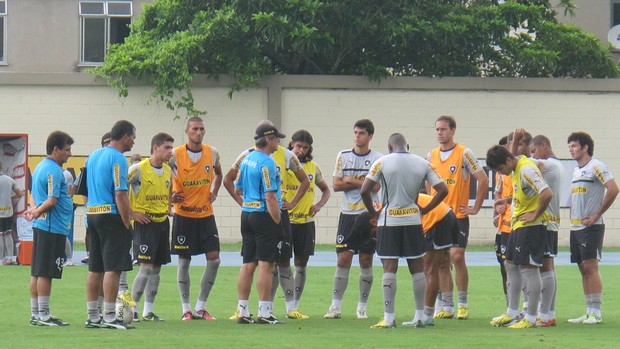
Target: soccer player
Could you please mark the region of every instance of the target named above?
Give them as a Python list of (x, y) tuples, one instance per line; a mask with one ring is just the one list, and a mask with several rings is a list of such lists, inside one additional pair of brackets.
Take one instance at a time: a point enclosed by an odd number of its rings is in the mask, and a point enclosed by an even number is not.
[(67, 133), (60, 131), (54, 131), (48, 137), (46, 143), (46, 152), (47, 156), (36, 168), (32, 176), (32, 195), (35, 206), (27, 211), (25, 215), (28, 220), (35, 219), (33, 225), (33, 258), (31, 268), (30, 293), (31, 311), (30, 325), (55, 326), (68, 326), (69, 324), (52, 315), (50, 311), (50, 299), (52, 283), (52, 279), (58, 279), (62, 277), (65, 255), (65, 246), (71, 224), (73, 209), (73, 203), (69, 193), (69, 188), (64, 178), (62, 166), (71, 155), (71, 147), (74, 141)]
[(521, 288), (523, 284), (527, 289), (529, 301), (531, 305), (522, 319), (508, 327), (518, 329), (536, 327), (537, 305), (539, 301), (541, 292), (541, 278), (539, 269), (542, 265), (544, 252), (547, 241), (546, 227), (547, 223), (545, 211), (553, 195), (552, 191), (544, 181), (538, 168), (534, 162), (525, 156), (515, 156), (501, 146), (497, 145), (488, 150), (486, 160), (487, 164), (490, 168), (498, 171), (505, 175), (511, 174), (514, 187), (512, 223), (512, 232), (509, 238), (507, 255), (505, 265), (507, 271), (508, 305), (505, 313), (492, 319), (491, 326), (503, 326), (513, 322), (518, 314), (518, 307)]
[[(206, 309), (206, 303), (211, 290), (214, 285), (220, 263), (220, 243), (212, 205), (217, 197), (222, 180), (222, 173), (219, 154), (216, 148), (207, 144), (203, 144), (205, 129), (204, 121), (199, 117), (190, 117), (187, 122), (185, 130), (187, 137), (187, 143), (175, 148), (173, 157), (170, 163), (174, 176), (171, 200), (174, 204), (174, 210), (171, 247), (172, 253), (179, 255), (177, 280), (182, 304), (182, 320), (202, 319), (207, 320), (216, 320)], [(192, 313), (190, 303), (190, 282), (189, 269), (192, 255), (204, 254), (206, 255), (207, 265), (202, 277), (200, 285), (200, 292), (195, 307), (195, 313)]]
[[(158, 133), (151, 139), (151, 156), (129, 167), (128, 183), (130, 187), (130, 205), (133, 221), (133, 229), (137, 258), (140, 268), (133, 282), (132, 299), (139, 302), (143, 294), (147, 289), (141, 320), (148, 321), (161, 321), (162, 319), (153, 312), (153, 304), (159, 288), (161, 266), (171, 262), (169, 241), (170, 235), (170, 226), (168, 218), (170, 211), (170, 196), (172, 188), (172, 177), (171, 170), (167, 163), (172, 156), (174, 138), (165, 133)], [(134, 309), (134, 321), (137, 316), (137, 305)]]
[(602, 216), (613, 203), (619, 192), (618, 186), (613, 176), (605, 164), (598, 159), (593, 157), (594, 147), (594, 142), (590, 135), (584, 132), (574, 132), (568, 138), (568, 147), (572, 158), (577, 161), (577, 166), (574, 171), (572, 180), (570, 222), (571, 229), (570, 238), (571, 262), (577, 263), (582, 277), (582, 283), (586, 301), (586, 314), (568, 321), (574, 323), (597, 324), (602, 321), (601, 309), (603, 282), (598, 267), (602, 249), (605, 227)]
[[(286, 239), (287, 233), (282, 225), (281, 206), (282, 204), (279, 173), (276, 169), (276, 162), (268, 156), (278, 149), (280, 138), (286, 137), (273, 126), (265, 124), (256, 128), (255, 141), (256, 149), (245, 156), (240, 165), (238, 178), (235, 184), (236, 194), (241, 196), (243, 200), (241, 218), (242, 252), (244, 267), (241, 268), (238, 280), (238, 306), (239, 316), (237, 320), (237, 324), (251, 324), (255, 322), (262, 324), (278, 324), (282, 323), (272, 314), (271, 292), (273, 272), (276, 261), (280, 259), (282, 241)], [(257, 284), (259, 302), (258, 311), (258, 317), (255, 321), (251, 316), (248, 306), (248, 302), (254, 273), (257, 266), (259, 270)]]
[[(383, 266), (383, 275), (382, 279), (384, 302), (384, 319), (372, 326), (373, 329), (396, 328), (395, 315), (395, 301), (397, 286), (397, 274), (399, 257), (406, 259), (413, 282), (413, 290), (415, 302), (415, 310), (414, 322), (416, 327), (423, 327), (426, 281), (422, 259), (425, 255), (425, 241), (422, 227), (421, 216), (435, 208), (448, 193), (448, 188), (426, 160), (408, 152), (408, 144), (402, 134), (395, 133), (390, 136), (388, 143), (389, 155), (383, 156), (374, 162), (365, 178), (360, 191), (364, 204), (373, 219), (377, 219), (377, 254), (381, 259)], [(436, 194), (426, 207), (417, 206), (418, 193), (426, 180), (435, 190)], [(381, 185), (380, 197), (381, 209), (378, 213), (374, 206), (372, 195), (377, 184)]]
[[(468, 284), (469, 280), (467, 267), (465, 259), (465, 250), (467, 246), (469, 234), (469, 215), (474, 215), (478, 213), (488, 192), (488, 178), (483, 168), (479, 165), (473, 152), (468, 148), (454, 141), (454, 136), (456, 132), (456, 120), (451, 116), (444, 115), (439, 117), (435, 123), (435, 133), (440, 146), (430, 151), (427, 158), (428, 160), (448, 186), (449, 192), (444, 201), (450, 206), (457, 216), (460, 231), (458, 239), (450, 250), (451, 262), (455, 268), (455, 276), (458, 293), (458, 306), (457, 319), (465, 319), (469, 318), (468, 307)], [(442, 310), (438, 311), (434, 318), (454, 318), (453, 285), (450, 268), (445, 268), (440, 271), (440, 279), (441, 299), (443, 303)], [(472, 176), (477, 180), (477, 190), (475, 202), (473, 207), (468, 207), (470, 182)], [(433, 195), (434, 191), (427, 184), (427, 191)]]
[[(294, 315), (288, 310), (299, 312), (299, 302), (305, 287), (309, 256), (314, 255), (315, 241), (315, 229), (314, 216), (321, 210), (328, 200), (331, 194), (328, 186), (318, 165), (313, 160), (312, 150), (313, 138), (307, 130), (299, 130), (293, 134), (291, 138), (290, 149), (297, 157), (301, 163), (310, 183), (308, 188), (299, 202), (289, 213), (291, 225), (292, 241), (294, 253), (295, 277), (295, 289), (294, 302), (290, 307), (287, 303), (287, 314)], [(286, 173), (287, 190), (284, 194), (284, 200), (293, 201), (299, 190), (300, 184), (294, 172), (289, 169)], [(318, 202), (314, 204), (314, 193), (317, 186), (321, 192), (321, 196)]]
[[(309, 178), (296, 155), (288, 149), (280, 145), (275, 152), (268, 154), (276, 163), (276, 169), (280, 178), (281, 193), (287, 192), (288, 180), (294, 177), (295, 182), (299, 182), (297, 189), (292, 197), (283, 198), (281, 210), (282, 224), (286, 234), (279, 258), (273, 271), (271, 302), (273, 303), (279, 282), (284, 292), (287, 310), (287, 317), (291, 319), (307, 319), (308, 316), (300, 312), (295, 306), (295, 280), (290, 265), (292, 255), (291, 240), (291, 226), (289, 220), (289, 210), (296, 207), (310, 186)], [(257, 148), (253, 147), (246, 150), (239, 155), (224, 178), (224, 186), (237, 203), (242, 206), (243, 198), (235, 193), (234, 182), (239, 173), (240, 165), (245, 157)], [(268, 120), (261, 120), (256, 127), (273, 126), (272, 122)], [(235, 320), (240, 316), (236, 310), (229, 319)], [(243, 264), (242, 269), (250, 266)], [(293, 176), (286, 176), (289, 171)], [(251, 272), (245, 269), (245, 273)]]
[[(426, 254), (423, 259), (424, 265), (424, 271), (426, 278), (426, 290), (424, 312), (424, 319), (416, 318), (415, 313), (412, 321), (402, 322), (402, 326), (411, 326), (415, 327), (430, 326), (434, 326), (433, 316), (435, 300), (439, 291), (439, 270), (446, 267), (450, 262), (449, 250), (452, 246), (452, 243), (459, 233), (457, 220), (456, 216), (450, 207), (444, 202), (440, 202), (435, 208), (421, 217), (425, 240), (425, 246)], [(420, 193), (418, 197), (417, 203), (419, 207), (427, 207), (433, 198), (428, 195)]]
[[(538, 135), (529, 140), (529, 152), (533, 161), (537, 163), (545, 181), (548, 184), (554, 195), (549, 204), (546, 211), (546, 215), (548, 220), (547, 231), (547, 243), (544, 253), (543, 265), (541, 269), (542, 290), (538, 316), (537, 321), (537, 327), (546, 327), (555, 326), (556, 322), (555, 317), (555, 297), (557, 292), (556, 287), (557, 283), (554, 268), (554, 259), (558, 252), (558, 235), (560, 223), (560, 197), (561, 185), (564, 174), (564, 169), (559, 159), (556, 158), (551, 146), (550, 140), (545, 135)], [(527, 134), (523, 129), (517, 129), (514, 133), (514, 140), (519, 141), (523, 136)]]
[(360, 274), (359, 285), (359, 300), (356, 315), (359, 320), (368, 318), (366, 310), (367, 301), (373, 282), (372, 260), (376, 245), (376, 240), (369, 236), (360, 235), (353, 228), (356, 217), (360, 214), (367, 211), (361, 197), (360, 190), (366, 176), (372, 164), (384, 154), (370, 149), (369, 144), (373, 137), (375, 129), (371, 119), (361, 119), (356, 122), (353, 129), (354, 139), (354, 148), (343, 150), (338, 153), (333, 178), (333, 188), (335, 192), (344, 192), (336, 239), (337, 267), (334, 278), (334, 285), (332, 302), (324, 318), (329, 319), (336, 319), (341, 318), (341, 307), (342, 299), (347, 288), (353, 255), (359, 253)]
[[(104, 328), (125, 329), (133, 327), (125, 324), (115, 316), (115, 303), (119, 286), (120, 272), (132, 270), (130, 250), (132, 242), (132, 237), (130, 231), (130, 215), (127, 180), (127, 160), (122, 153), (132, 150), (136, 136), (133, 124), (125, 120), (120, 120), (113, 125), (111, 132), (111, 141), (109, 146), (98, 149), (90, 155), (86, 163), (87, 174), (86, 178), (88, 191), (87, 214), (91, 243), (89, 262), (89, 271), (87, 279), (87, 301), (88, 319), (84, 325), (88, 328)], [(97, 300), (102, 288), (104, 297), (103, 312), (103, 319), (99, 314)]]
[[(511, 232), (511, 204), (513, 192), (512, 180), (510, 176), (501, 174), (500, 172), (495, 172), (496, 184), (494, 194), (494, 215), (493, 222), (497, 230), (495, 241), (495, 249), (497, 260), (500, 266), (500, 271), (502, 278), (502, 288), (505, 296), (507, 294), (506, 284), (507, 280), (507, 276), (505, 268), (505, 263), (508, 240)], [(508, 149), (508, 137), (504, 135), (498, 144)]]

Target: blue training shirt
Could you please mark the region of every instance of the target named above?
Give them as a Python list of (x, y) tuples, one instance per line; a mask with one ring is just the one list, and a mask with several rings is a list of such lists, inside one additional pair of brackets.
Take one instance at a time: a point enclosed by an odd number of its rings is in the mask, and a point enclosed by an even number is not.
[(243, 160), (240, 166), (238, 178), (234, 186), (243, 190), (243, 200), (242, 211), (249, 212), (267, 212), (265, 197), (266, 192), (275, 192), (278, 199), (279, 207), (282, 208), (282, 198), (280, 188), (280, 176), (276, 168), (276, 164), (274, 160), (266, 154), (260, 151), (251, 151)]
[(32, 176), (32, 195), (36, 205), (39, 206), (49, 198), (56, 198), (57, 202), (51, 209), (34, 220), (33, 227), (52, 233), (68, 236), (71, 225), (73, 212), (73, 202), (69, 194), (69, 188), (65, 180), (62, 167), (55, 161), (49, 158), (45, 158), (37, 166)]
[(127, 159), (116, 149), (108, 146), (99, 149), (93, 152), (87, 160), (86, 165), (87, 172), (86, 173), (88, 196), (87, 209), (87, 214), (119, 214), (115, 200), (115, 191), (128, 191), (127, 180), (128, 168)]

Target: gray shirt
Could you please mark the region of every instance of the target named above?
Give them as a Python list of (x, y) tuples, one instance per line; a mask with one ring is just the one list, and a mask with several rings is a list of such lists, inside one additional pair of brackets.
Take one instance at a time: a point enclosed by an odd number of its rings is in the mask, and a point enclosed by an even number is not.
[[(362, 180), (364, 180), (372, 164), (384, 154), (371, 150), (366, 154), (356, 154), (353, 150), (349, 149), (338, 152), (336, 164), (333, 176), (341, 178), (346, 176), (350, 176)], [(366, 211), (360, 192), (360, 187), (355, 189), (344, 191), (344, 195), (341, 208), (342, 214), (360, 214)], [(377, 202), (377, 195), (373, 193), (373, 200)]]
[[(571, 220), (570, 224), (571, 230), (581, 230), (587, 227), (582, 223), (582, 219), (598, 211), (602, 203), (605, 193), (605, 183), (614, 178), (604, 163), (594, 157), (583, 167), (576, 167), (573, 173), (571, 192), (571, 207), (570, 216)], [(603, 224), (602, 217), (593, 224)]]

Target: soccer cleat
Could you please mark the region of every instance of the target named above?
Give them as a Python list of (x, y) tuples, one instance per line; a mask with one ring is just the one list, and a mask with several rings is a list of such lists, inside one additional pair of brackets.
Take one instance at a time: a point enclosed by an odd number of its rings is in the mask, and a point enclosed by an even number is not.
[(123, 323), (123, 321), (116, 319), (115, 320), (108, 322), (104, 320), (101, 324), (100, 328), (114, 329), (116, 329), (123, 330), (136, 328), (134, 326)]
[(292, 311), (288, 313), (287, 313), (286, 317), (290, 319), (295, 319), (302, 320), (309, 319), (309, 316), (302, 313), (299, 309), (296, 309)]
[(536, 327), (555, 327), (556, 325), (556, 321), (555, 319), (551, 319), (547, 321), (543, 321), (539, 319), (537, 319), (536, 323)]
[(188, 311), (184, 313), (183, 314), (181, 319), (184, 321), (194, 320), (198, 319), (202, 319), (201, 317), (192, 313), (192, 311)]
[(368, 319), (367, 313), (366, 311), (366, 307), (358, 307), (356, 313), (357, 318), (360, 319)]
[(137, 305), (137, 303), (132, 299), (131, 294), (128, 290), (125, 290), (117, 296), (117, 302), (121, 302), (125, 305), (132, 307), (136, 307)]
[(463, 305), (459, 305), (458, 308), (457, 315), (457, 319), (462, 320), (468, 319), (469, 316), (468, 311), (468, 307)]
[(91, 321), (89, 318), (85, 323), (85, 328), (101, 328), (103, 318), (100, 318), (96, 321)]
[(238, 307), (233, 314), (233, 315), (229, 317), (229, 320), (236, 320), (240, 317), (240, 313)]
[(71, 260), (67, 260), (63, 265), (63, 267), (69, 266), (73, 266), (75, 265), (73, 261)]
[(518, 322), (507, 327), (513, 329), (518, 329), (535, 328), (537, 324), (530, 322), (527, 318), (523, 318)]
[(389, 322), (384, 321), (386, 320), (381, 320), (381, 321), (374, 325), (370, 326), (370, 329), (387, 329), (396, 328), (396, 323), (395, 321)]
[(236, 319), (236, 323), (239, 324), (254, 324), (255, 322), (255, 320), (250, 316), (246, 317), (242, 316), (240, 316)]
[(152, 312), (149, 312), (148, 314), (141, 316), (141, 320), (144, 321), (156, 322), (157, 321), (164, 321), (163, 319), (156, 315)]
[(269, 324), (274, 325), (279, 324), (283, 324), (283, 322), (282, 322), (272, 315), (268, 316), (270, 317), (260, 317), (260, 315), (256, 321), (256, 323), (261, 324)]
[(341, 312), (339, 308), (335, 306), (330, 306), (327, 313), (324, 316), (325, 319), (340, 319), (341, 317)]
[(206, 320), (216, 320), (216, 318), (210, 315), (205, 309), (203, 309), (196, 311), (196, 313), (195, 313), (198, 318)]
[(84, 257), (81, 261), (82, 264), (88, 264), (89, 262), (89, 256), (85, 256), (87, 257)]
[(577, 318), (568, 319), (568, 322), (571, 323), (583, 323), (589, 316), (589, 314), (585, 314)]
[(434, 319), (450, 319), (454, 318), (454, 312), (452, 312), (445, 310), (442, 309), (434, 315)]
[(133, 311), (133, 317), (132, 322), (140, 322), (141, 320), (140, 316), (138, 315), (137, 311)]
[(29, 325), (32, 326), (37, 326), (39, 325), (39, 321), (38, 317), (32, 316), (31, 317), (29, 321)]
[(433, 319), (428, 319), (423, 321), (418, 319), (419, 320), (413, 319), (413, 320), (404, 322), (403, 321), (401, 325), (405, 327), (412, 327), (419, 328), (428, 327), (432, 327), (435, 325)]
[(600, 324), (602, 321), (602, 317), (592, 313), (593, 314), (589, 314), (587, 318), (581, 323), (585, 324)]
[(44, 320), (40, 318), (38, 321), (38, 325), (41, 326), (69, 326), (69, 323), (64, 322), (60, 319), (54, 316), (50, 316), (48, 320)]
[(511, 317), (505, 313), (501, 315), (493, 318), (490, 322), (491, 325), (495, 327), (505, 326), (514, 321), (515, 318)]

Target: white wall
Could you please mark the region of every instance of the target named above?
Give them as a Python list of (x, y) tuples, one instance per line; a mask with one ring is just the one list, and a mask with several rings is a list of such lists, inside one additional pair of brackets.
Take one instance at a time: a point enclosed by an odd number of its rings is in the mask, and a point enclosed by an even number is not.
[[(458, 123), (456, 141), (470, 147), (478, 157), (484, 158), (488, 148), (516, 127), (524, 127), (533, 134), (544, 134), (550, 138), (558, 158), (569, 158), (565, 139), (570, 132), (582, 130), (591, 134), (595, 141), (595, 156), (603, 160), (616, 175), (620, 177), (620, 156), (614, 144), (620, 129), (616, 111), (620, 108), (620, 83), (611, 80), (495, 79), (445, 79), (399, 78), (386, 80), (378, 85), (360, 77), (289, 77), (269, 77), (260, 88), (234, 94), (230, 100), (225, 82), (197, 82), (192, 92), (200, 107), (206, 109), (207, 134), (205, 140), (219, 149), (225, 173), (238, 154), (253, 143), (253, 131), (258, 120), (268, 117), (281, 124), (281, 131), (289, 136), (298, 129), (305, 128), (314, 135), (314, 157), (321, 166), (330, 184), (335, 158), (338, 151), (352, 146), (352, 126), (356, 120), (367, 117), (375, 121), (376, 133), (371, 146), (378, 151), (387, 152), (387, 139), (391, 133), (400, 132), (406, 136), (413, 152), (423, 155), (437, 145), (434, 136), (434, 121), (441, 113), (454, 115)], [(6, 76), (0, 73), (0, 123), (4, 133), (23, 132), (30, 134), (30, 154), (43, 154), (46, 135), (57, 128), (66, 131), (75, 137), (74, 155), (86, 155), (99, 146), (100, 137), (118, 119), (129, 119), (137, 128), (136, 151), (146, 156), (151, 136), (160, 131), (169, 132), (180, 145), (183, 141), (184, 121), (174, 119), (174, 114), (155, 102), (147, 103), (151, 89), (144, 87), (132, 87), (128, 99), (120, 100), (115, 92), (86, 74), (75, 73), (40, 77), (30, 75)], [(215, 209), (221, 239), (226, 242), (238, 240), (239, 209), (222, 187)], [(334, 193), (331, 200), (317, 218), (317, 243), (333, 243), (341, 197), (341, 193)], [(495, 233), (491, 223), (491, 209), (483, 209), (476, 217), (472, 217), (471, 243), (492, 243)], [(616, 233), (620, 225), (620, 207), (616, 203), (606, 215), (606, 244), (620, 246), (620, 238)], [(564, 209), (560, 244), (568, 245), (568, 213)], [(77, 226), (76, 237), (83, 237), (83, 229)]]

